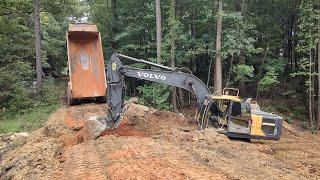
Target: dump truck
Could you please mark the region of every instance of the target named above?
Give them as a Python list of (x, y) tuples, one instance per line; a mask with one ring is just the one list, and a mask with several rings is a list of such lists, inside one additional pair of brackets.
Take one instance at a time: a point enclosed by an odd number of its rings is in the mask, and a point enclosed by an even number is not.
[(76, 104), (79, 100), (86, 99), (94, 99), (100, 102), (106, 102), (106, 87), (107, 89), (106, 79), (104, 59), (102, 45), (101, 41), (101, 37), (97, 27), (95, 24), (69, 24), (69, 28), (66, 35), (67, 43), (68, 64), (69, 76), (70, 79), (68, 83), (67, 90), (67, 101), (68, 105)]

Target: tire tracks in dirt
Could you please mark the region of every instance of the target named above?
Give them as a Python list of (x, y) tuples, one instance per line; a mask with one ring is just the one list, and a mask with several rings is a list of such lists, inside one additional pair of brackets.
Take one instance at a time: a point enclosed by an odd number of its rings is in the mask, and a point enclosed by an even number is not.
[(63, 176), (59, 178), (70, 179), (91, 180), (103, 180), (107, 179), (107, 177), (105, 173), (103, 168), (103, 164), (100, 158), (99, 152), (96, 145), (95, 141), (92, 141), (66, 148), (63, 156), (65, 157), (65, 161), (60, 169), (64, 172), (60, 174)]
[(192, 160), (196, 158), (186, 151), (181, 149), (174, 144), (163, 140), (156, 140), (150, 137), (139, 138), (137, 137), (104, 137), (98, 140), (99, 147), (106, 147), (106, 144), (111, 145), (107, 148), (99, 148), (100, 153), (102, 154), (107, 161), (105, 163), (105, 169), (111, 179), (123, 179), (127, 178), (134, 179), (228, 179), (225, 175), (214, 170), (198, 162)]

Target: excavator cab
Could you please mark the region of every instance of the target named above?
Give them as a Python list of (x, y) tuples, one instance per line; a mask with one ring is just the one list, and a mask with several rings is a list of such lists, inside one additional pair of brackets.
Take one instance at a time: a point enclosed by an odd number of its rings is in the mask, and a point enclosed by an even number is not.
[[(219, 109), (221, 113), (217, 113), (217, 110), (213, 111), (211, 110), (209, 117), (209, 121), (211, 121), (213, 126), (218, 129), (219, 132), (224, 134), (230, 137), (245, 138), (252, 139), (260, 139), (279, 140), (280, 138), (282, 126), (282, 118), (274, 114), (261, 111), (259, 105), (255, 102), (251, 102), (251, 98), (243, 100), (239, 98), (239, 90), (232, 88), (225, 88), (223, 91), (223, 95), (213, 95), (210, 97), (211, 99)], [(231, 90), (236, 93), (230, 95)]]

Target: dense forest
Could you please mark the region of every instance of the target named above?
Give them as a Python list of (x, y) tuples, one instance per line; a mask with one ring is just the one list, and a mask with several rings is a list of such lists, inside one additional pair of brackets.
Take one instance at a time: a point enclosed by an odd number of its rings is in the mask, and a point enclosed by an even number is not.
[[(67, 64), (66, 41), (65, 36), (69, 23), (96, 23), (102, 36), (105, 60), (107, 62), (113, 52), (117, 52), (173, 67), (186, 67), (207, 84), (211, 88), (213, 93), (221, 93), (222, 87), (232, 87), (239, 88), (241, 97), (252, 97), (258, 101), (270, 102), (278, 109), (271, 109), (284, 114), (286, 120), (297, 119), (305, 122), (309, 128), (313, 130), (320, 129), (320, 58), (320, 0), (314, 0), (189, 0), (137, 0), (133, 1), (125, 0), (12, 0), (1, 0), (0, 6), (0, 113), (11, 112), (27, 113), (27, 109), (49, 105), (57, 101), (55, 80), (65, 76)], [(129, 79), (127, 83), (127, 96), (140, 96), (143, 103), (159, 108), (176, 110), (186, 104), (181, 90), (161, 85)]]

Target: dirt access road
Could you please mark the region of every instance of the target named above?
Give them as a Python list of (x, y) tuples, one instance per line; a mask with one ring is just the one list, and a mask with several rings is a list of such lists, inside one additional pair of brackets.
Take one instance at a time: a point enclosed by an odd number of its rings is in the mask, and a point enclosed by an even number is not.
[(181, 114), (155, 110), (140, 105), (130, 104), (129, 108), (124, 117), (124, 123), (117, 131), (105, 132), (103, 136), (94, 140), (87, 127), (87, 120), (91, 117), (105, 114), (106, 104), (89, 104), (60, 109), (54, 113), (46, 125), (42, 128), (34, 132), (26, 139), (7, 152), (0, 154), (1, 169), (0, 174), (0, 179), (249, 179), (320, 179), (320, 136), (310, 134), (285, 123), (282, 139), (278, 142), (267, 141), (249, 142), (229, 139), (223, 135), (218, 134), (210, 128), (200, 132), (196, 129), (195, 124)]

